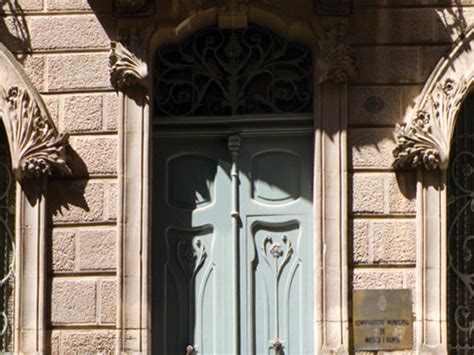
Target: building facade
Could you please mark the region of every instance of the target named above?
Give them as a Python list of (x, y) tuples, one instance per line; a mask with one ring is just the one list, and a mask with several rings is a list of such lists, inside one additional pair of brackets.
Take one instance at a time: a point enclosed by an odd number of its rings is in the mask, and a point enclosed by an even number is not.
[[(474, 0), (255, 0), (5, 0), (0, 2), (0, 116), (3, 123), (0, 142), (0, 221), (2, 257), (0, 279), (0, 351), (16, 353), (233, 354), (315, 354), (382, 353), (388, 347), (360, 346), (354, 320), (361, 308), (356, 298), (359, 290), (408, 290), (409, 345), (392, 346), (393, 354), (470, 354), (474, 348), (472, 238), (472, 140), (474, 136), (471, 89), (474, 82)], [(374, 308), (383, 313), (387, 307), (381, 297)]]

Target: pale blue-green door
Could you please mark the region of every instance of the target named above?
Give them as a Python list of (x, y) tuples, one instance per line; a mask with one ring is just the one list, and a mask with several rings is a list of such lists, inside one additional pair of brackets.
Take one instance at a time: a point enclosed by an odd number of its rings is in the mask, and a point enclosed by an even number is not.
[(310, 135), (281, 135), (271, 137), (254, 133), (228, 136), (158, 137), (154, 148), (153, 207), (153, 354), (258, 354), (301, 355), (313, 353), (313, 319), (314, 299), (313, 295), (312, 190), (312, 141)]

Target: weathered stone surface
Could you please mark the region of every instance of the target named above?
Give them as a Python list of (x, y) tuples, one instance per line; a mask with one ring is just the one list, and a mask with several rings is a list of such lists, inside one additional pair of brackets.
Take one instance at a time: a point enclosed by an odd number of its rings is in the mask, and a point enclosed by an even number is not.
[(75, 268), (75, 251), (76, 236), (74, 232), (58, 231), (54, 230), (52, 234), (52, 267), (53, 271), (73, 271)]
[(359, 66), (359, 74), (357, 82), (366, 83), (421, 83), (426, 79), (420, 73), (419, 64), (420, 66), (420, 57), (419, 48), (415, 47), (403, 46), (392, 47), (384, 46), (362, 46), (355, 49), (357, 63), (367, 63)]
[(3, 32), (0, 26), (0, 37), (5, 39), (4, 42), (12, 51), (23, 51), (27, 45), (30, 51), (66, 50), (77, 49), (107, 49), (109, 44), (109, 39), (97, 17), (92, 15), (68, 15), (66, 16), (33, 16), (24, 18), (24, 27), (28, 29), (28, 39), (24, 39), (24, 31), (18, 31), (18, 19), (14, 17), (3, 19), (7, 27), (3, 29), (8, 33)]
[(34, 86), (40, 91), (44, 91), (45, 87), (44, 81), (45, 71), (45, 58), (42, 56), (38, 56), (34, 55), (32, 56), (27, 56), (22, 59), (22, 65), (25, 72), (31, 81)]
[(105, 120), (105, 129), (108, 130), (115, 131), (118, 129), (119, 111), (119, 103), (118, 96), (115, 92), (110, 94), (105, 94), (105, 114), (104, 112)]
[(412, 172), (404, 173), (390, 174), (387, 176), (388, 182), (388, 203), (389, 213), (392, 214), (415, 215), (416, 211), (416, 173)]
[(100, 319), (100, 323), (115, 323), (116, 319), (116, 291), (117, 293), (116, 286), (116, 281), (112, 280), (102, 280), (100, 285), (101, 289), (101, 296)]
[(101, 12), (105, 11), (109, 12), (112, 11), (112, 2), (109, 0), (46, 0), (46, 9), (49, 11), (90, 11)]
[(70, 164), (75, 176), (81, 176), (81, 177), (97, 175), (112, 175), (117, 173), (117, 154), (118, 142), (116, 137), (102, 137), (93, 136), (89, 137), (71, 137), (69, 141), (72, 148), (77, 155)]
[(115, 349), (115, 332), (111, 330), (57, 330), (53, 332), (53, 336), (59, 336), (59, 349), (58, 354), (113, 354)]
[(52, 217), (53, 223), (77, 223), (100, 222), (104, 222), (104, 183), (100, 181), (74, 180), (76, 181), (51, 181), (48, 185), (48, 203), (49, 213)]
[(104, 270), (115, 270), (117, 265), (116, 254), (116, 247), (117, 235), (115, 230), (91, 230), (78, 232), (78, 267), (81, 271)]
[(72, 96), (66, 96), (63, 100), (63, 116), (61, 120), (61, 128), (70, 133), (79, 132), (87, 132), (98, 131), (102, 129), (103, 103), (103, 99), (101, 95), (76, 95)]
[(116, 183), (109, 183), (108, 185), (107, 183), (106, 194), (106, 220), (111, 222), (117, 220), (118, 206), (118, 184)]
[(84, 90), (101, 89), (112, 89), (109, 81), (108, 58), (108, 54), (104, 53), (96, 54), (57, 55), (49, 56), (47, 61), (48, 79), (47, 90), (54, 91)]
[(8, 1), (0, 3), (0, 14), (5, 13), (18, 13), (19, 11), (23, 12), (42, 11), (44, 6), (43, 4), (44, 0), (15, 0), (15, 2)]
[(441, 46), (429, 46), (420, 48), (420, 74), (421, 82), (426, 81), (438, 63), (448, 52), (451, 47), (450, 45), (445, 45)]
[(372, 173), (356, 173), (351, 175), (350, 183), (351, 193), (350, 201), (351, 203), (351, 211), (354, 213), (380, 214), (384, 212), (384, 174)]
[(43, 95), (42, 98), (50, 115), (50, 116), (53, 120), (56, 127), (61, 131), (63, 131), (60, 126), (59, 123), (59, 100), (57, 96), (53, 95)]
[(399, 289), (403, 288), (403, 270), (377, 269), (371, 269), (357, 269), (353, 270), (352, 277), (353, 289)]
[(392, 128), (364, 128), (358, 129), (354, 128), (349, 131), (349, 147), (351, 154), (349, 161), (352, 168), (370, 168), (389, 169), (392, 163), (393, 157), (392, 153), (395, 146)]
[(396, 9), (384, 8), (382, 9), (361, 9), (354, 11), (353, 15), (349, 17), (351, 31), (348, 32), (349, 40), (354, 43), (412, 43), (433, 42), (435, 32), (433, 31), (435, 20), (438, 16), (434, 10), (430, 8), (412, 9)]
[[(402, 122), (402, 86), (389, 87), (381, 86), (352, 86), (349, 90), (348, 101), (349, 99), (349, 124), (369, 124), (373, 125), (380, 124), (390, 124)], [(377, 100), (378, 107), (374, 107), (371, 113), (370, 101)]]
[(416, 225), (414, 220), (412, 221), (389, 221), (373, 222), (373, 229), (372, 245), (373, 255), (373, 261), (376, 263), (387, 263), (391, 264), (406, 263), (414, 263), (416, 260)]
[(95, 324), (97, 319), (96, 306), (97, 302), (96, 295), (96, 281), (88, 279), (73, 279), (69, 280), (59, 279), (53, 279), (51, 305), (51, 322), (54, 324)]
[(349, 221), (349, 239), (352, 240), (352, 253), (350, 254), (353, 263), (369, 263), (369, 221), (365, 220), (353, 220), (353, 219)]

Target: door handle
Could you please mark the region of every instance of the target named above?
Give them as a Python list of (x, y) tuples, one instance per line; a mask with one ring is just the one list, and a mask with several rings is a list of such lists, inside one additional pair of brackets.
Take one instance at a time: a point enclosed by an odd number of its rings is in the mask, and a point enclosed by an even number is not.
[(193, 355), (195, 353), (194, 348), (192, 345), (188, 345), (185, 350), (185, 354), (188, 355)]
[(275, 355), (282, 355), (282, 352), (283, 346), (279, 338), (275, 339), (272, 345), (272, 347), (275, 351)]

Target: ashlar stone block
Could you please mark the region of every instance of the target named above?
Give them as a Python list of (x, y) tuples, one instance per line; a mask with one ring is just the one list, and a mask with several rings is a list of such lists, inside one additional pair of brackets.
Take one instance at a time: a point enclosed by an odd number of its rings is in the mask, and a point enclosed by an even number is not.
[(52, 287), (51, 306), (51, 321), (53, 325), (68, 324), (95, 324), (97, 320), (97, 311), (96, 307), (97, 301), (97, 289), (96, 280), (90, 279), (53, 279)]

